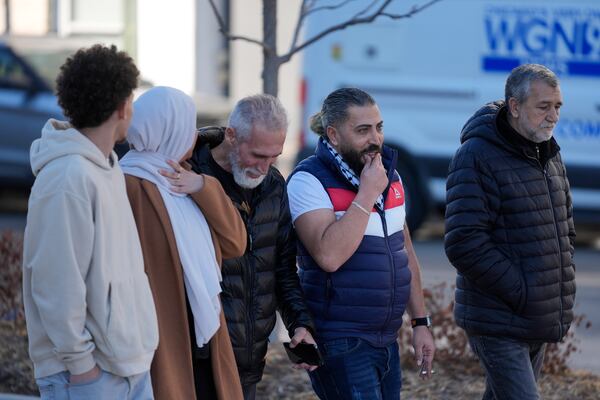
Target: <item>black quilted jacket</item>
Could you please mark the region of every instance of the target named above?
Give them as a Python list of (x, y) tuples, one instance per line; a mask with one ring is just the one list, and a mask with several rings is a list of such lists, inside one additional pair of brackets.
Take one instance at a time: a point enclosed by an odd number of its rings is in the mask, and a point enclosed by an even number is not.
[(483, 106), (465, 125), (461, 134), (461, 146), (450, 164), (447, 182), (447, 198), (445, 248), (449, 260), (457, 270), (455, 316), (457, 324), (471, 334), (498, 335), (529, 341), (558, 342), (566, 333), (573, 319), (573, 308), (576, 290), (573, 241), (575, 236), (572, 214), (572, 204), (566, 171), (555, 140), (551, 138), (547, 161), (542, 163), (513, 144), (498, 132), (496, 120), (504, 103), (497, 102)]
[(272, 167), (264, 181), (255, 189), (251, 191), (251, 200), (244, 205), (245, 197), (240, 187), (230, 179), (223, 180), (223, 170), (218, 170), (210, 157), (209, 145), (213, 147), (222, 141), (222, 134), (210, 130), (201, 137), (190, 162), (195, 171), (216, 177), (239, 210), (248, 231), (248, 247), (244, 256), (238, 258), (224, 260), (222, 271), (223, 277), (221, 298), (241, 380), (244, 386), (260, 381), (264, 369), (268, 338), (274, 327), (278, 309), (291, 336), (297, 327), (304, 326), (314, 333), (314, 325), (305, 303), (297, 272), (296, 261), (296, 241), (291, 221), (284, 179), (276, 168)]

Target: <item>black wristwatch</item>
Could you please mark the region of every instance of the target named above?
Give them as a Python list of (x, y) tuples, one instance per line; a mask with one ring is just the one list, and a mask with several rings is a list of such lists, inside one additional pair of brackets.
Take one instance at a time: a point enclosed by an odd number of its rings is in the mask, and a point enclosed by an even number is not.
[(425, 326), (429, 328), (433, 325), (432, 324), (430, 316), (424, 316), (426, 317), (419, 318), (415, 318), (411, 320), (411, 325), (413, 328), (417, 326)]

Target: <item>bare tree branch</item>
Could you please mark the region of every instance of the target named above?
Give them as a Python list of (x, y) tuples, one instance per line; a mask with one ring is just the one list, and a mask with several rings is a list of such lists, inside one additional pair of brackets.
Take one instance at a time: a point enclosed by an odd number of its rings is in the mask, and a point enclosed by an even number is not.
[(368, 6), (361, 11), (354, 15), (351, 19), (354, 19), (360, 17), (360, 16), (365, 14), (375, 5), (380, 1), (378, 0), (373, 0)]
[(225, 38), (232, 41), (236, 40), (240, 40), (245, 41), (259, 45), (267, 51), (274, 51), (262, 41), (248, 37), (244, 36), (235, 35), (231, 35), (228, 29), (223, 18), (220, 14), (213, 0), (209, 0), (210, 5), (216, 18), (219, 25), (219, 29), (221, 33), (225, 36)]
[[(291, 40), (290, 51), (295, 47), (298, 41), (300, 31), (307, 16), (311, 14), (319, 11), (328, 10), (334, 10), (342, 7), (351, 2), (357, 0), (345, 0), (337, 4), (329, 6), (314, 7), (316, 0), (303, 0), (302, 4), (300, 8), (300, 12), (298, 20), (295, 26), (295, 29), (292, 41)], [(375, 0), (376, 3), (379, 0)]]
[(304, 17), (305, 17), (313, 13), (318, 12), (324, 10), (334, 10), (342, 7), (351, 2), (357, 0), (346, 0), (337, 4), (329, 6), (312, 7), (306, 10)]
[(392, 14), (384, 12), (379, 15), (383, 16), (388, 17), (395, 20), (400, 19), (409, 18), (413, 16), (415, 14), (429, 7), (435, 3), (440, 1), (442, 0), (430, 0), (429, 2), (419, 7), (415, 6), (413, 6), (411, 10), (408, 12), (404, 14)]
[(380, 13), (384, 12), (385, 8), (390, 4), (392, 0), (386, 0), (379, 8), (378, 10), (371, 15), (367, 17), (359, 18), (352, 18), (344, 22), (332, 26), (316, 35), (302, 44), (298, 46), (293, 47), (289, 52), (284, 55), (280, 57), (282, 63), (287, 62), (295, 53), (300, 51), (306, 47), (319, 40), (325, 36), (331, 33), (336, 31), (345, 29), (350, 26), (359, 24), (370, 23), (378, 17)]
[(301, 5), (300, 10), (299, 16), (296, 24), (295, 29), (290, 47), (290, 49), (294, 48), (296, 46), (300, 31), (303, 24), (303, 21), (306, 15), (305, 9), (306, 10), (307, 10), (308, 2), (310, 0), (303, 0)]
[[(380, 5), (378, 9), (368, 16), (362, 17), (354, 17), (343, 22), (332, 26), (317, 34), (300, 45), (292, 47), (289, 52), (279, 57), (282, 64), (283, 63), (288, 62), (293, 55), (326, 36), (336, 31), (343, 30), (351, 26), (370, 23), (379, 17), (384, 16), (394, 19), (409, 18), (415, 14), (442, 0), (431, 0), (427, 3), (421, 6), (413, 6), (410, 11), (404, 14), (395, 14), (387, 13), (385, 10), (393, 0), (386, 0)], [(374, 2), (372, 2), (367, 8), (367, 9), (372, 7)], [(360, 15), (365, 12), (365, 9), (356, 15)]]
[(215, 3), (214, 4), (214, 0), (209, 0), (209, 3), (217, 20), (220, 27), (221, 33), (225, 33), (227, 30), (224, 19), (223, 19), (218, 10)]
[(264, 60), (262, 73), (263, 81), (263, 92), (277, 95), (278, 90), (277, 81), (280, 66), (290, 60), (293, 55), (333, 32), (343, 30), (351, 26), (370, 23), (381, 17), (387, 17), (393, 19), (408, 18), (442, 0), (430, 0), (422, 6), (414, 6), (407, 12), (403, 14), (395, 14), (387, 11), (387, 7), (395, 0), (371, 0), (367, 6), (347, 20), (327, 28), (301, 44), (297, 45), (300, 35), (301, 28), (307, 16), (318, 11), (339, 9), (356, 0), (340, 0), (333, 4), (326, 6), (317, 6), (317, 0), (302, 0), (300, 11), (293, 35), (289, 51), (280, 57), (277, 53), (276, 39), (277, 13), (277, 0), (263, 0), (263, 41), (249, 37), (231, 34), (225, 20), (221, 15), (215, 3), (216, 0), (208, 0), (217, 21), (220, 31), (226, 39), (231, 41), (240, 40), (252, 43), (262, 47)]
[[(292, 51), (296, 46), (298, 41), (300, 31), (307, 16), (316, 12), (327, 10), (330, 11), (340, 8), (351, 2), (355, 1), (357, 0), (346, 0), (334, 5), (326, 6), (314, 7), (316, 0), (304, 0), (300, 8), (300, 12), (298, 20), (295, 26), (295, 30), (288, 54), (293, 54)], [(366, 13), (376, 4), (381, 0), (373, 0), (369, 5), (351, 18), (352, 19), (356, 18)], [(287, 57), (286, 61), (290, 59)]]

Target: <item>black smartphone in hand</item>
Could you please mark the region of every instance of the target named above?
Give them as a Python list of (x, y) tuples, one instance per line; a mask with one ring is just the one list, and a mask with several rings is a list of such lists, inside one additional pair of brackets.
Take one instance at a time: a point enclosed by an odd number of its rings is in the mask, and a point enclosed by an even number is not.
[(289, 358), (293, 363), (298, 364), (305, 363), (309, 365), (319, 366), (323, 365), (323, 359), (318, 349), (317, 345), (302, 342), (292, 349), (289, 342), (284, 342), (283, 344), (287, 354)]

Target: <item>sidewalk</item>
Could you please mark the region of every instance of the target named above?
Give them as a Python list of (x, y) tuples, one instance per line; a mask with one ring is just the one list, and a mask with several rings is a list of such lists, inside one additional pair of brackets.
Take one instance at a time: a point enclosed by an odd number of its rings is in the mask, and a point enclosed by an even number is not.
[(39, 399), (39, 397), (13, 394), (8, 394), (0, 393), (0, 400), (28, 400)]

